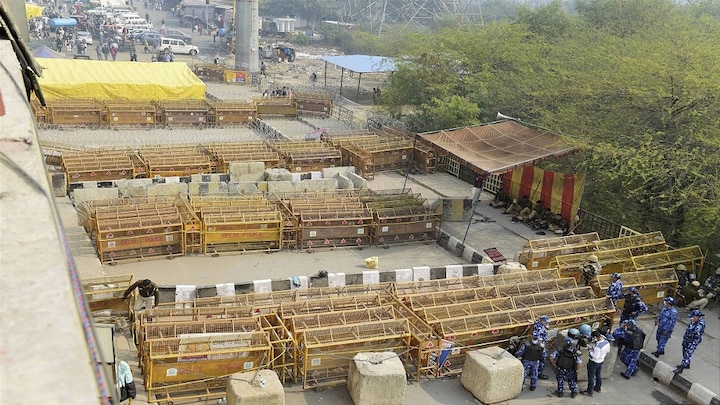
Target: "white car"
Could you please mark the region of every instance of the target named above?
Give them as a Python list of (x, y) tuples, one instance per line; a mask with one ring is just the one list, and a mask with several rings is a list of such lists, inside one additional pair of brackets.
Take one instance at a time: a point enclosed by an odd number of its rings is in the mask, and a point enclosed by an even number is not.
[(163, 37), (160, 41), (159, 49), (171, 51), (174, 54), (185, 54), (194, 56), (198, 54), (199, 50), (197, 46), (191, 45), (186, 44), (183, 40), (179, 39), (169, 38)]
[(78, 31), (76, 34), (76, 41), (80, 41), (84, 40), (86, 44), (90, 45), (93, 44), (93, 39), (91, 33), (90, 33), (86, 31)]

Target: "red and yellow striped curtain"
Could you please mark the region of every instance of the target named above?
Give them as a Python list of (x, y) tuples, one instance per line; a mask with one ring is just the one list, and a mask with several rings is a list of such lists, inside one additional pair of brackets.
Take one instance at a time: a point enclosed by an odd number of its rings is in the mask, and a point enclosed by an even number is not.
[(579, 209), (585, 183), (585, 174), (578, 174), (558, 173), (537, 168), (533, 166), (526, 166), (522, 168), (506, 172), (503, 179), (503, 189), (514, 198), (520, 198), (525, 195), (529, 196), (534, 205), (535, 201), (542, 200), (545, 206), (550, 208), (553, 213), (560, 213), (572, 225)]

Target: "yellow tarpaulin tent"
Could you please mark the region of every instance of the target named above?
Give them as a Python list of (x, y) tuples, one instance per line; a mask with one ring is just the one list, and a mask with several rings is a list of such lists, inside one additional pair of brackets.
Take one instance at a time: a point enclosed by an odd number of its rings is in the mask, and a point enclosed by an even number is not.
[(44, 7), (34, 4), (25, 3), (26, 14), (26, 18), (29, 20), (32, 18), (41, 16), (43, 11)]
[(91, 98), (99, 100), (173, 100), (204, 99), (206, 86), (190, 69), (185, 63), (149, 62), (132, 62), (60, 59), (39, 59), (38, 63), (44, 68), (39, 83), (46, 98), (51, 99)]

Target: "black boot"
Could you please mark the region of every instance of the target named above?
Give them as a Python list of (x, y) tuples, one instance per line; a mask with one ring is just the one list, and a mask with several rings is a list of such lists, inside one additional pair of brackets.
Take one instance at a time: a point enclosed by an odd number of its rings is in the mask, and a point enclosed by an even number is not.
[(678, 365), (674, 371), (673, 372), (677, 374), (681, 374), (684, 368), (682, 365)]

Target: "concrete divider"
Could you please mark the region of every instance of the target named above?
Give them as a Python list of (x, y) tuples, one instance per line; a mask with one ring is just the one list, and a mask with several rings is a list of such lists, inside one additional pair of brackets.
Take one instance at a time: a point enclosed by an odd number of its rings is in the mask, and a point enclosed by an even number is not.
[(720, 395), (711, 391), (701, 384), (690, 381), (682, 374), (674, 373), (674, 367), (649, 355), (645, 352), (641, 352), (639, 360), (639, 364), (642, 369), (650, 372), (655, 380), (663, 384), (674, 388), (685, 394), (688, 401), (695, 405), (720, 405)]

